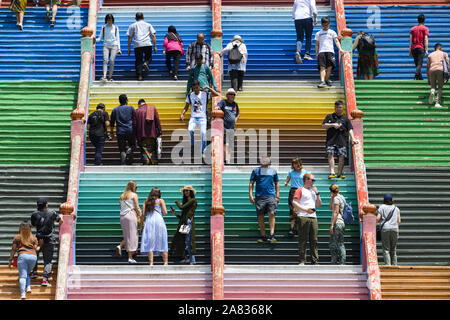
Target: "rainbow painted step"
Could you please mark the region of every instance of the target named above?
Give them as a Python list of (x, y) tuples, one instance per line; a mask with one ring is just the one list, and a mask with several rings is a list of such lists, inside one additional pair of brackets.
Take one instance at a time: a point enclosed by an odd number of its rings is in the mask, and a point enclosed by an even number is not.
[[(256, 239), (260, 236), (255, 208), (249, 201), (248, 192), (249, 181), (252, 168), (246, 167), (227, 167), (223, 174), (223, 204), (226, 209), (225, 224), (225, 264), (298, 264), (298, 236), (288, 236), (289, 224), (289, 211), (288, 202), (289, 186), (283, 187), (289, 168), (285, 166), (277, 168), (280, 181), (280, 200), (276, 215), (275, 236), (277, 240), (276, 244), (258, 243)], [(305, 166), (306, 171), (314, 173), (316, 180), (316, 186), (321, 194), (322, 202), (321, 208), (317, 210), (319, 226), (318, 246), (319, 250), (319, 264), (330, 264), (329, 237), (329, 228), (331, 220), (331, 213), (329, 209), (330, 193), (328, 187), (333, 183), (337, 183), (343, 195), (353, 206), (353, 216), (357, 217), (357, 204), (354, 174), (345, 170), (346, 180), (334, 179), (327, 179), (328, 174), (325, 167), (315, 167)], [(354, 223), (346, 226), (345, 243), (347, 255), (347, 264), (360, 264), (359, 222), (356, 218)], [(268, 234), (268, 219), (266, 214), (266, 233)], [(307, 260), (309, 265), (310, 261), (308, 248), (307, 253)]]
[(401, 80), (395, 81), (378, 80), (370, 81), (356, 81), (356, 95), (358, 108), (364, 112), (364, 151), (365, 165), (371, 166), (450, 166), (450, 138), (449, 113), (450, 96), (447, 83), (443, 91), (442, 108), (436, 108), (428, 103), (430, 88), (426, 81)]
[(2, 102), (0, 109), (0, 164), (5, 165), (68, 165), (70, 157), (70, 124), (71, 120), (70, 113), (76, 106), (78, 87), (78, 82), (72, 81), (23, 81), (18, 82), (2, 81), (0, 85), (0, 98)]
[[(119, 204), (119, 198), (130, 180), (137, 182), (140, 208), (153, 187), (160, 188), (168, 209), (172, 206), (180, 213), (173, 201), (177, 200), (182, 201), (182, 194), (179, 189), (189, 183), (197, 190), (196, 197), (198, 205), (195, 213), (196, 231), (196, 242), (197, 250), (196, 259), (198, 264), (205, 264), (210, 263), (210, 230), (211, 184), (211, 172), (207, 169), (181, 168), (175, 171), (172, 167), (159, 166), (158, 168), (124, 168), (120, 169), (111, 167), (93, 168), (87, 168), (86, 172), (82, 173), (80, 179), (76, 233), (76, 264), (111, 265), (128, 264), (124, 253), (121, 258), (116, 257), (115, 248), (122, 239), (122, 233), (119, 216), (120, 209)], [(168, 231), (169, 245), (176, 231), (178, 219), (170, 212), (164, 217)], [(136, 260), (142, 264), (148, 264), (147, 255), (138, 254)], [(163, 263), (159, 257), (154, 259), (156, 264)]]

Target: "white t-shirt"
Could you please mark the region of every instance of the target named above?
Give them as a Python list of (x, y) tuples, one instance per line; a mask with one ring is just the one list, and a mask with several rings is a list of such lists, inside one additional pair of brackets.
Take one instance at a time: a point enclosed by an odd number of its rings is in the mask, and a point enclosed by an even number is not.
[(148, 23), (143, 20), (140, 20), (130, 25), (127, 34), (127, 36), (134, 37), (134, 48), (150, 46), (152, 46), (152, 43), (149, 36), (156, 33), (155, 29), (153, 28), (151, 24)]
[(295, 0), (294, 2), (293, 9), (292, 13), (293, 19), (297, 20), (300, 19), (306, 19), (311, 18), (315, 13), (317, 16), (316, 1), (314, 0)]
[[(301, 206), (305, 208), (315, 208), (316, 196), (315, 192), (311, 189), (307, 189), (303, 187), (302, 187), (298, 189), (297, 190), (294, 195), (294, 201), (297, 201), (300, 205)], [(300, 210), (299, 211), (297, 215), (299, 217), (306, 217), (317, 218), (316, 213), (315, 211), (312, 215), (304, 211)]]
[(200, 118), (206, 118), (206, 114), (208, 98), (208, 94), (204, 91), (200, 91), (198, 96), (194, 92), (190, 93), (188, 97), (186, 98), (186, 102), (190, 104), (191, 106), (191, 117)]
[(334, 39), (338, 37), (337, 36), (336, 32), (330, 29), (326, 30), (326, 31), (322, 29), (316, 33), (315, 40), (315, 41), (319, 41), (319, 53), (326, 52), (330, 52), (334, 53), (334, 45), (333, 47)]

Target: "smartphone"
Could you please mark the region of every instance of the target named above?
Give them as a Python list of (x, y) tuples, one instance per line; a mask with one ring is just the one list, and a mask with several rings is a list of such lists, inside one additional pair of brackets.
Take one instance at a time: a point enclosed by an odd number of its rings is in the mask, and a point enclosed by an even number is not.
[(315, 212), (316, 212), (316, 209), (315, 208), (311, 208), (312, 211)]

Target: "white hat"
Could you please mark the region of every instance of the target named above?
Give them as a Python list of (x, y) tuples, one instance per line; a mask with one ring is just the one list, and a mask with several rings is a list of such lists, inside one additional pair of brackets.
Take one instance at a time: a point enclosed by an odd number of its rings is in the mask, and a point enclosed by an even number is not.
[(232, 93), (236, 95), (236, 92), (233, 88), (229, 88), (226, 93), (227, 96), (229, 93)]
[(242, 36), (236, 35), (235, 35), (231, 41), (231, 42), (237, 40), (242, 41), (240, 42), (244, 42), (244, 40), (240, 37)]

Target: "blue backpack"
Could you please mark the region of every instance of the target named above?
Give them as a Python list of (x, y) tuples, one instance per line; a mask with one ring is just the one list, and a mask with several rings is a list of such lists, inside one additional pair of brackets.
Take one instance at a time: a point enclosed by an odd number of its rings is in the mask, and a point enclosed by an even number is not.
[(347, 224), (351, 224), (354, 220), (354, 216), (353, 215), (351, 203), (347, 203), (346, 200), (344, 203), (343, 214), (342, 214), (344, 222), (347, 226)]

